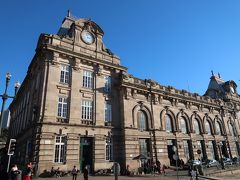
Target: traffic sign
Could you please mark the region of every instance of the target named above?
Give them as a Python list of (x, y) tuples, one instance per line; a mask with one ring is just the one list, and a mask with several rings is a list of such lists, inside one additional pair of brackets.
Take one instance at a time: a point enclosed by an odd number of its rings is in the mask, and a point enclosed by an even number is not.
[(10, 139), (8, 150), (8, 155), (14, 155), (14, 154), (16, 147), (16, 139)]

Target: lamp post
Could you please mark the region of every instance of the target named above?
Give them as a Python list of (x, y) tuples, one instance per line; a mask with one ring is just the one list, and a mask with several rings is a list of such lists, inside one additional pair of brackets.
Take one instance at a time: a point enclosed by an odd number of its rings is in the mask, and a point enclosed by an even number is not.
[(5, 90), (3, 94), (1, 95), (0, 95), (2, 98), (2, 104), (0, 118), (0, 138), (2, 135), (2, 126), (3, 120), (4, 114), (3, 116), (5, 104), (7, 99), (10, 98), (14, 98), (17, 92), (19, 87), (20, 87), (20, 83), (17, 81), (15, 84), (15, 95), (13, 96), (9, 96), (7, 93), (8, 85), (11, 78), (11, 74), (10, 73), (6, 73), (6, 79)]
[(219, 142), (218, 145), (220, 157), (221, 158), (220, 161), (222, 168), (223, 169), (225, 169), (223, 160), (222, 155), (222, 146), (223, 146), (222, 142)]

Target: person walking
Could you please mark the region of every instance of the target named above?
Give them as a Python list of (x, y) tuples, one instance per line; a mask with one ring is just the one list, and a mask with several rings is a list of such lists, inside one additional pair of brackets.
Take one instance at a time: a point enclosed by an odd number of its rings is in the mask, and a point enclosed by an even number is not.
[(87, 165), (83, 170), (83, 174), (84, 180), (88, 180), (88, 170)]
[(25, 173), (24, 177), (23, 175), (23, 180), (31, 180), (32, 172), (33, 171), (32, 168), (32, 164), (30, 161), (27, 165)]
[(72, 170), (72, 172), (73, 180), (77, 180), (77, 169), (75, 165), (74, 166)]
[(16, 164), (14, 164), (10, 171), (10, 179), (12, 180), (16, 180), (17, 179), (17, 175), (20, 174), (20, 173)]

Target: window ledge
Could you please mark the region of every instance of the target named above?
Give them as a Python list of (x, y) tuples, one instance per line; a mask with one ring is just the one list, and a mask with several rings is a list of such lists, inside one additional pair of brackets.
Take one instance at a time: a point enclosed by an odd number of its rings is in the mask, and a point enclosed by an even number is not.
[(81, 120), (81, 123), (84, 124), (89, 125), (93, 125), (93, 121), (91, 120)]
[(57, 122), (65, 123), (69, 123), (69, 119), (65, 118), (57, 117)]

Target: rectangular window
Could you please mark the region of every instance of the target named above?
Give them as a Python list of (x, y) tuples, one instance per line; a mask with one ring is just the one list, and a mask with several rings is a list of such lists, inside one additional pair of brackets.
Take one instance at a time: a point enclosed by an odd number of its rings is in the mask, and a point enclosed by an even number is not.
[(105, 102), (105, 122), (112, 122), (112, 106), (110, 102)]
[(61, 83), (65, 83), (68, 84), (70, 79), (70, 66), (66, 65), (61, 65), (60, 81)]
[(113, 148), (112, 143), (112, 138), (110, 137), (106, 137), (106, 145), (105, 143), (106, 147), (106, 160), (110, 161), (114, 159), (113, 158), (112, 146)]
[(214, 147), (213, 146), (213, 141), (209, 141), (208, 144), (209, 153), (208, 156), (209, 159), (215, 159)]
[(110, 92), (111, 90), (111, 76), (105, 76), (104, 79), (104, 91), (106, 92)]
[(92, 113), (93, 109), (92, 106), (93, 102), (88, 100), (83, 100), (82, 103), (82, 119), (85, 120), (92, 120), (92, 116), (93, 112)]
[(184, 155), (188, 161), (189, 158), (189, 145), (187, 144), (189, 144), (187, 140), (184, 140), (183, 143), (184, 153)]
[(92, 89), (93, 85), (93, 73), (90, 71), (83, 71), (83, 87), (87, 88)]
[(56, 136), (55, 143), (55, 153), (54, 162), (57, 163), (62, 163), (66, 161), (66, 136)]
[(148, 156), (149, 148), (148, 149), (149, 143), (148, 139), (139, 139), (140, 153), (141, 154), (146, 155), (144, 156)]
[(65, 118), (67, 118), (68, 112), (68, 98), (64, 97), (59, 97), (58, 106), (58, 117)]

